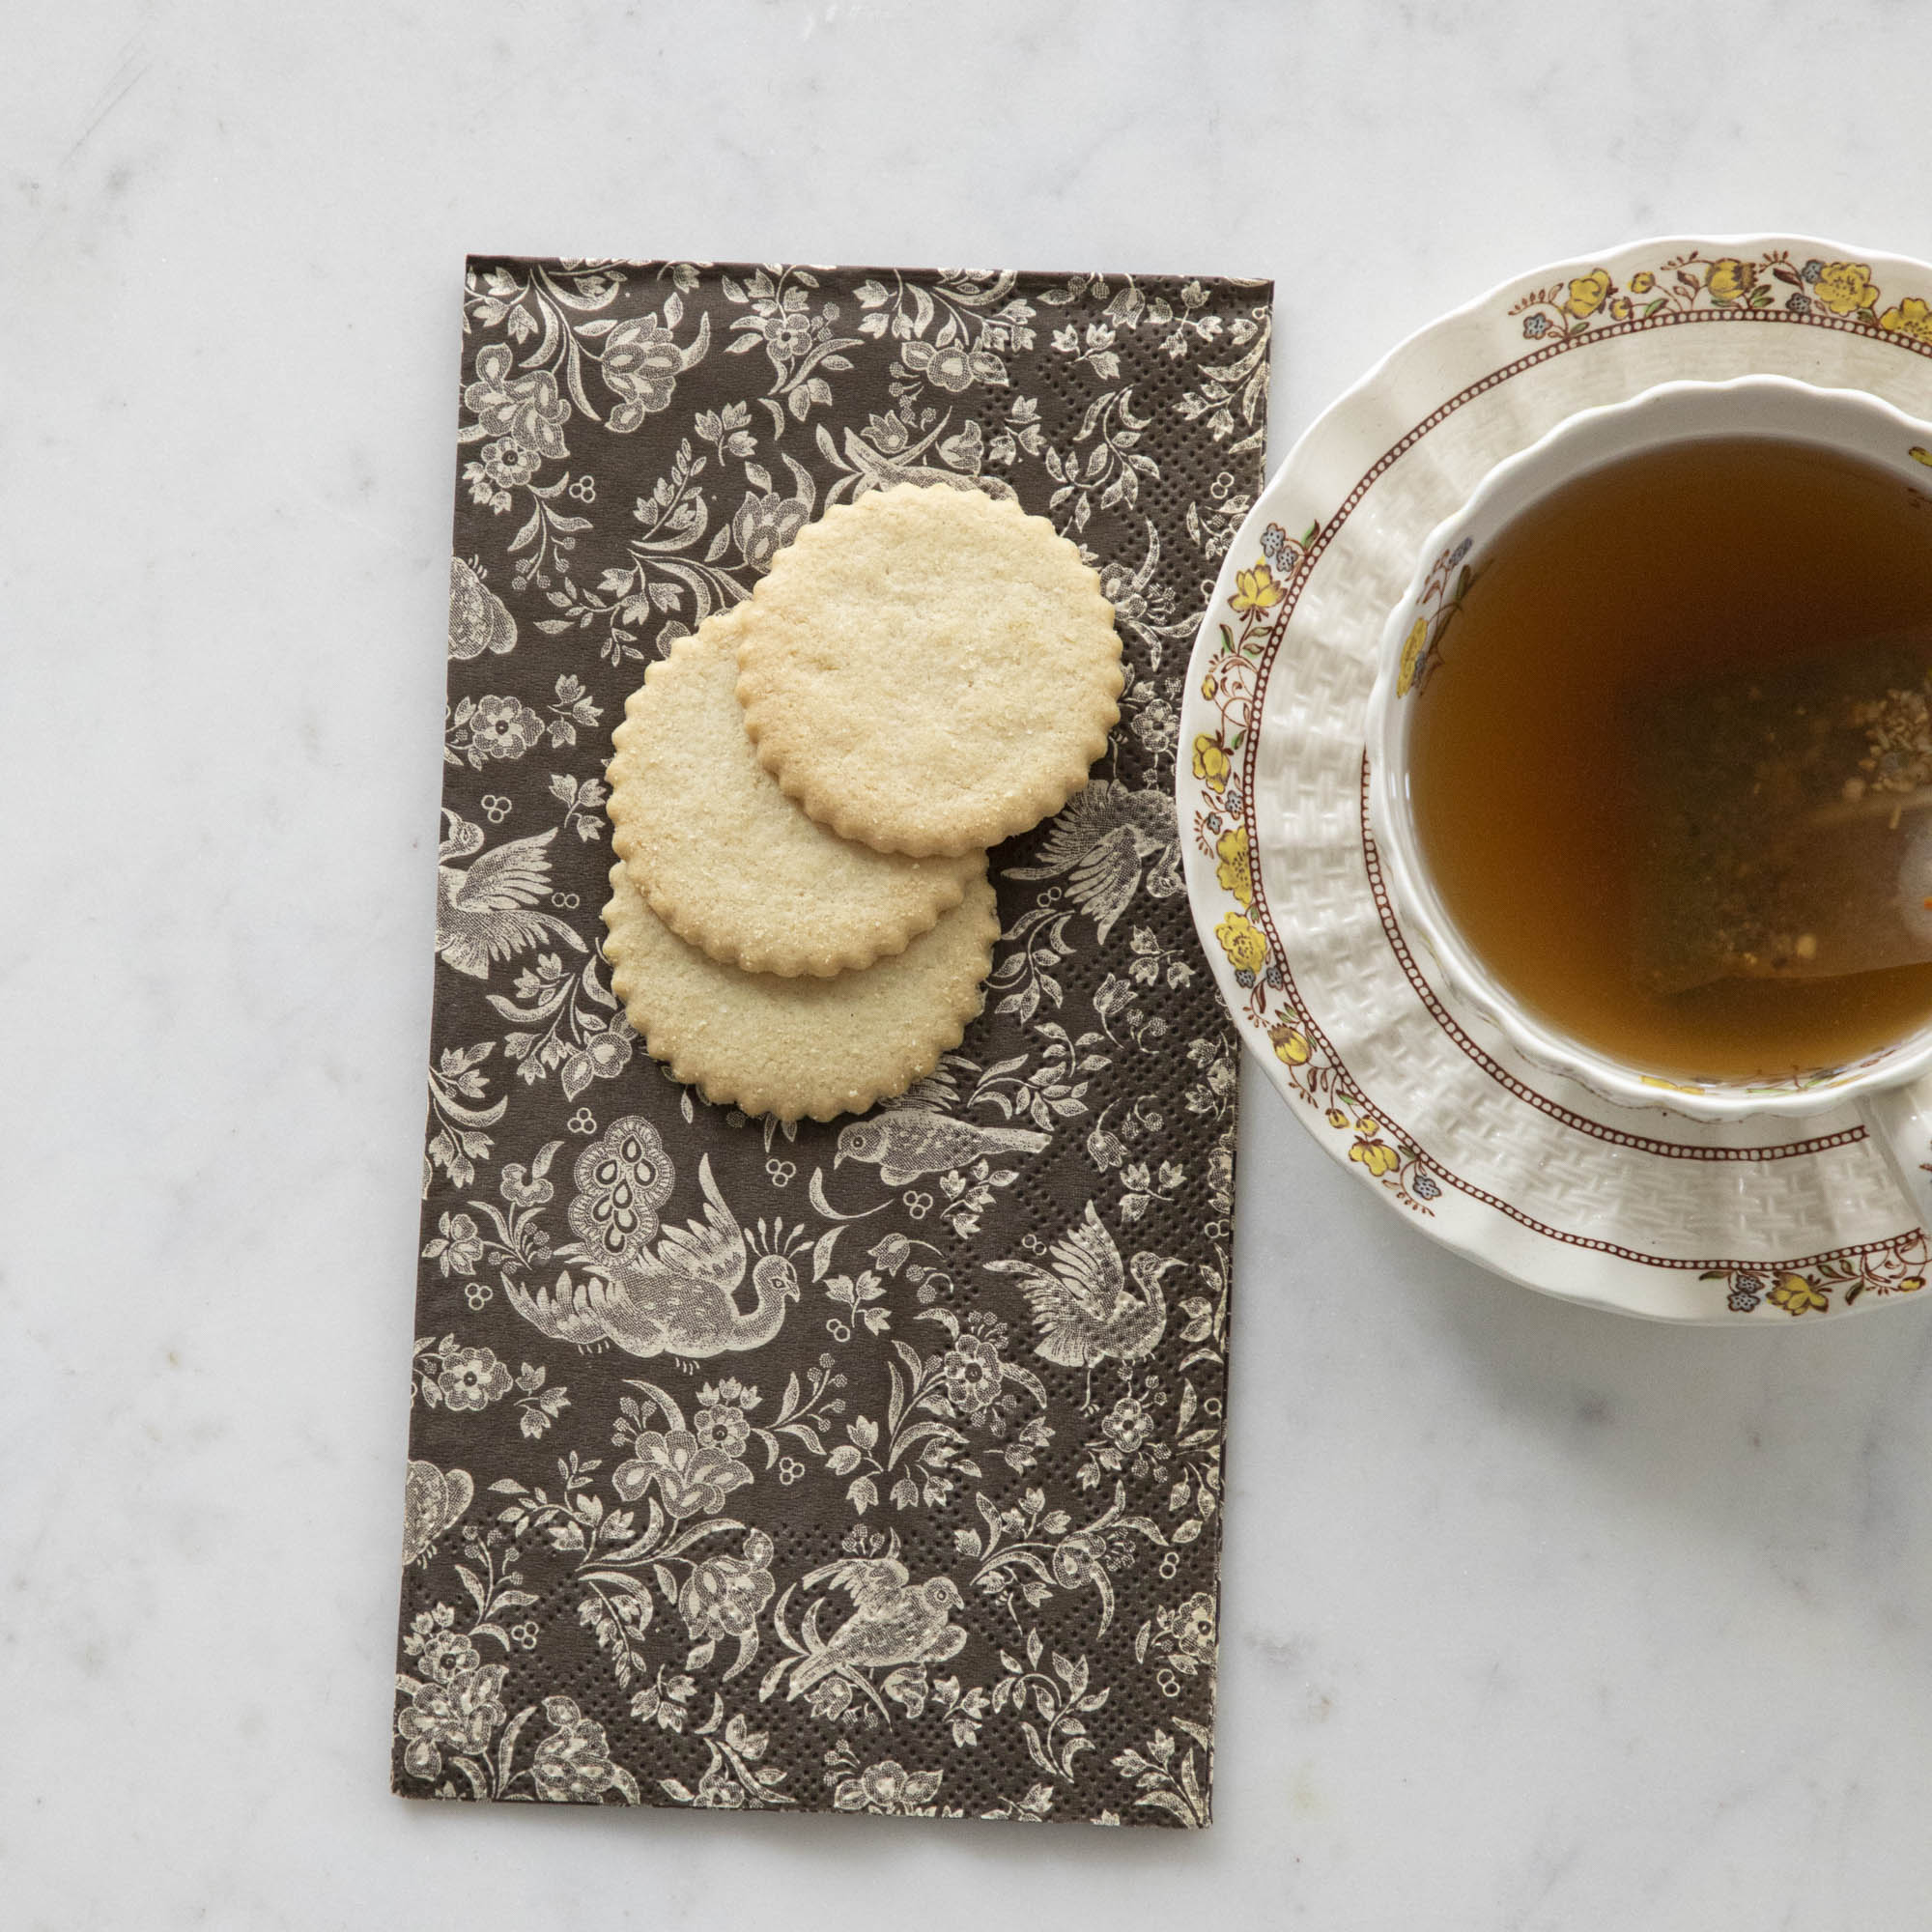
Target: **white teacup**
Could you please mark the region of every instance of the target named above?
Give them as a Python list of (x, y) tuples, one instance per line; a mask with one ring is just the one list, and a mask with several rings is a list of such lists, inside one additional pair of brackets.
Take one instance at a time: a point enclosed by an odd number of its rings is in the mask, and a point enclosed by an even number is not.
[(1407, 783), (1409, 740), (1416, 709), (1412, 674), (1417, 622), (1431, 615), (1430, 584), (1460, 546), (1471, 564), (1533, 503), (1582, 472), (1647, 448), (1716, 436), (1760, 436), (1828, 447), (1881, 467), (1922, 489), (1932, 482), (1924, 467), (1932, 429), (1863, 391), (1820, 388), (1777, 376), (1751, 376), (1725, 383), (1670, 383), (1623, 403), (1581, 412), (1489, 473), (1463, 508), (1435, 528), (1423, 551), (1415, 579), (1384, 628), (1367, 723), (1371, 815), (1389, 890), (1406, 928), (1426, 946), (1452, 990), (1493, 1022), (1522, 1055), (1623, 1105), (1663, 1108), (1707, 1121), (1812, 1115), (1855, 1103), (1922, 1225), (1932, 1230), (1932, 1022), (1854, 1063), (1772, 1081), (1685, 1084), (1615, 1059), (1567, 1034), (1517, 1000), (1463, 938), (1435, 889), (1418, 837)]

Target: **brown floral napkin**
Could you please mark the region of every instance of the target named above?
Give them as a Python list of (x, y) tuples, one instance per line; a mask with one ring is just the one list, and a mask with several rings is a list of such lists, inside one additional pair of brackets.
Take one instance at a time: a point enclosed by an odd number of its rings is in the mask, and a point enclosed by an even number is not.
[[(1271, 287), (1197, 279), (483, 259), (467, 273), (434, 1013), (393, 1776), (408, 1796), (933, 1813), (1204, 1826), (1209, 1806), (1237, 1045), (1196, 947), (1181, 883), (1171, 788), (1179, 683), (1219, 557), (1261, 482)], [(646, 1058), (612, 999), (598, 945), (610, 857), (602, 774), (625, 696), (672, 639), (741, 597), (806, 521), (869, 488), (968, 479), (1052, 518), (1099, 569), (1127, 650), (1122, 722), (1091, 785), (1056, 818), (992, 855), (1004, 924), (983, 1016), (921, 1089), (866, 1118), (788, 1128), (704, 1104)], [(735, 1343), (639, 1357), (600, 1310), (722, 1296)]]

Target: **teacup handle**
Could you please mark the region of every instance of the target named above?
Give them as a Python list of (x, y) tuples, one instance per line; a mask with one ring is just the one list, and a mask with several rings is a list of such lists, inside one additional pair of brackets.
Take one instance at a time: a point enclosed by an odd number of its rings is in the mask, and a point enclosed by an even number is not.
[(1885, 1154), (1895, 1180), (1921, 1228), (1932, 1231), (1932, 1072), (1908, 1083), (1868, 1094), (1858, 1104), (1870, 1136)]

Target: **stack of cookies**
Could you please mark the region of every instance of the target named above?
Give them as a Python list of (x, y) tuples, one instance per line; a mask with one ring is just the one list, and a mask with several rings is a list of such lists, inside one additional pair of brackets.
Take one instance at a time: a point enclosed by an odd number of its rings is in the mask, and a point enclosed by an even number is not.
[(752, 597), (682, 638), (629, 699), (610, 770), (616, 864), (605, 916), (614, 989), (650, 1053), (713, 1101), (788, 1120), (861, 1111), (923, 1079), (979, 1013), (999, 925), (985, 848), (1031, 828), (1082, 788), (1119, 713), (1121, 646), (1095, 574), (1047, 523), (980, 492), (900, 485), (833, 509), (779, 555)]

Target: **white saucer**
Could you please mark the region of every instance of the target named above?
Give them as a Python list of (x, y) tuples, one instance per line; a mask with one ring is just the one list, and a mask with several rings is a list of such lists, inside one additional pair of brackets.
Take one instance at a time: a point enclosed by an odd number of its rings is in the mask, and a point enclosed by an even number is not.
[(1428, 534), (1492, 467), (1579, 409), (1630, 397), (1665, 380), (1770, 373), (1878, 393), (1910, 414), (1932, 414), (1932, 266), (1802, 238), (1753, 237), (1639, 242), (1523, 276), (1434, 324), (1396, 350), (1306, 432), (1235, 536), (1194, 650), (1182, 711), (1177, 782), (1187, 890), (1218, 984), (1265, 1069), (1322, 1146), (1428, 1235), (1506, 1276), (1566, 1298), (1662, 1320), (1714, 1322), (1830, 1316), (1913, 1295), (1932, 1265), (1880, 1156), (1850, 1109), (1803, 1122), (1706, 1125), (1661, 1109), (1624, 1109), (1519, 1058), (1491, 1026), (1444, 1002), (1393, 919), (1367, 827), (1363, 720), (1378, 636)]

